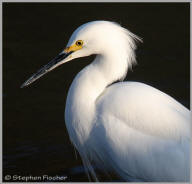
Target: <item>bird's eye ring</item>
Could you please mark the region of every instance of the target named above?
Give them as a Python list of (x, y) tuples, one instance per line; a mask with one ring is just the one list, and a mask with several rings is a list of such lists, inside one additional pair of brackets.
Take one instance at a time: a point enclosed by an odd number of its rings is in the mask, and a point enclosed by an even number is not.
[(76, 45), (78, 46), (82, 46), (83, 45), (83, 41), (82, 40), (78, 40), (77, 42), (76, 40)]

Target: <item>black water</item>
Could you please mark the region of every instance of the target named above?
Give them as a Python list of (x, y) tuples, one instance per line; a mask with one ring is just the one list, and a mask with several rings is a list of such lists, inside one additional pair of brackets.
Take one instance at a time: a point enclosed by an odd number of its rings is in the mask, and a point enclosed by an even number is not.
[[(64, 121), (64, 109), (67, 92), (70, 85), (75, 75), (84, 67), (91, 62), (94, 56), (78, 59), (56, 69), (32, 85), (24, 89), (20, 89), (20, 85), (32, 74), (58, 54), (65, 46), (71, 34), (78, 26), (89, 21), (96, 20), (106, 20), (115, 21), (142, 37), (145, 43), (138, 45), (137, 56), (138, 65), (133, 68), (133, 72), (129, 72), (126, 80), (131, 80), (143, 82), (153, 86), (172, 96), (187, 107), (189, 107), (189, 43), (190, 38), (189, 31), (189, 3), (81, 3), (3, 3), (3, 173), (4, 177), (10, 174), (11, 178), (6, 180), (13, 181), (13, 175), (24, 176), (41, 176), (45, 175), (54, 176), (62, 176), (66, 177), (63, 181), (88, 181), (82, 167), (82, 162), (78, 155), (76, 160), (74, 149), (69, 140)], [(50, 179), (45, 179), (42, 181), (47, 181)]]

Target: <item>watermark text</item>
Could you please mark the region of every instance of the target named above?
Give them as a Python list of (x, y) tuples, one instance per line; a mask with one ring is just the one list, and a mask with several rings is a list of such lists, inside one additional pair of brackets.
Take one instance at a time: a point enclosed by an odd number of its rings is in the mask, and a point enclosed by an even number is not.
[(5, 175), (4, 177), (5, 181), (18, 181), (22, 182), (35, 181), (65, 181), (67, 178), (67, 176), (61, 176), (57, 175), (53, 176), (46, 175), (38, 176), (28, 175), (28, 176), (12, 175)]

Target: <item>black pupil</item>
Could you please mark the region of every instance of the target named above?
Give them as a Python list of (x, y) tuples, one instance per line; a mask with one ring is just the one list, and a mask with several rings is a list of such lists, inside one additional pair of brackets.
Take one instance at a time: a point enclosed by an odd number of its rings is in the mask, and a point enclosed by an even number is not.
[(77, 45), (81, 45), (81, 42), (77, 42)]

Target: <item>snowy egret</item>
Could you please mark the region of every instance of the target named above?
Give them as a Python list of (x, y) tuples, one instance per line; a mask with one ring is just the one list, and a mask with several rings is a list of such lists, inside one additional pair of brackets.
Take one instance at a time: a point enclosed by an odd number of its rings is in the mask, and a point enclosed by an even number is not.
[(97, 177), (93, 165), (96, 166), (105, 172), (112, 171), (125, 181), (179, 182), (184, 182), (189, 181), (190, 153), (190, 111), (170, 96), (152, 87), (142, 83), (136, 82), (123, 82), (111, 83), (124, 79), (128, 70), (136, 62), (135, 57), (136, 41), (142, 41), (139, 37), (122, 27), (116, 23), (105, 21), (94, 21), (85, 24), (76, 29), (72, 35), (65, 49), (59, 55), (29, 78), (21, 87), (27, 86), (48, 72), (60, 65), (76, 58), (87, 56), (93, 54), (97, 55), (93, 62), (77, 74), (70, 87), (67, 98), (65, 112), (65, 120), (70, 139), (78, 151), (88, 174), (90, 174), (97, 181)]

